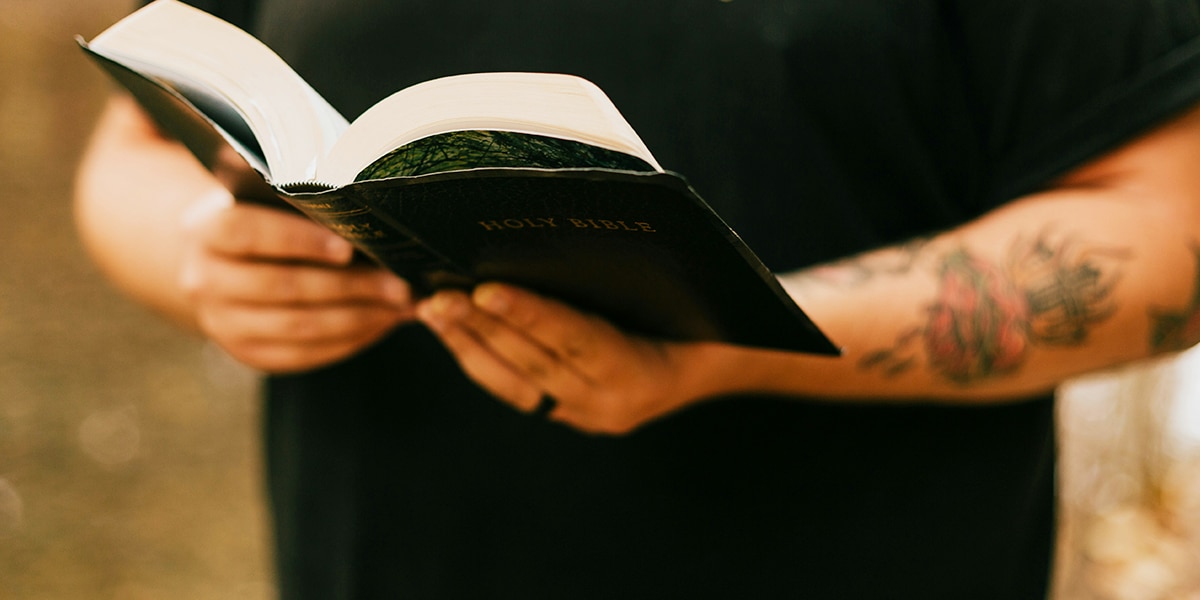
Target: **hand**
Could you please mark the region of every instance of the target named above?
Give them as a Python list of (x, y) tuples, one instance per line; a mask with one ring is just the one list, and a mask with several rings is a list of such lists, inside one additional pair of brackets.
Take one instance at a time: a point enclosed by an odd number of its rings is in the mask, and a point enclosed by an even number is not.
[(417, 305), (417, 317), (439, 336), (469, 376), (496, 397), (525, 412), (536, 410), (545, 395), (557, 401), (547, 417), (593, 433), (622, 434), (699, 399), (687, 368), (704, 345), (660, 342), (625, 334), (605, 320), (513, 286), (492, 283), (479, 286), (471, 295), (457, 291), (443, 291)]
[(353, 249), (350, 244), (323, 227), (302, 216), (267, 207), (234, 203), (226, 196), (197, 204), (186, 219), (187, 240), (180, 281), (194, 309), (195, 321), (200, 330), (236, 358), (250, 366), (270, 372), (293, 372), (311, 369), (348, 357), (381, 338), (398, 324), (413, 317), (409, 286), (391, 273), (377, 267), (352, 265)]

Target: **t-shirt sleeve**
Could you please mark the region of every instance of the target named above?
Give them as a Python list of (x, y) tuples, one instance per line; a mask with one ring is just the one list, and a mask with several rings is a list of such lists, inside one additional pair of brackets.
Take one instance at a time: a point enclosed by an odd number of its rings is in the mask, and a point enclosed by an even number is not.
[(1013, 2), (1001, 0), (961, 0), (957, 5), (961, 34), (961, 57), (967, 100), (973, 104), (984, 157), (989, 203), (999, 203), (1030, 192), (1073, 167), (1110, 150), (1200, 101), (1200, 4), (1195, 0), (1061, 0), (1054, 2)]

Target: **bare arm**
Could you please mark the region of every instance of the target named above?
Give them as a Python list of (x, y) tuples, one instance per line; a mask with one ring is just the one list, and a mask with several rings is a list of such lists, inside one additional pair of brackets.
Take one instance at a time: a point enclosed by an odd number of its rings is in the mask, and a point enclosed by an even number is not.
[(232, 203), (232, 198), (195, 160), (183, 147), (163, 137), (128, 97), (120, 96), (111, 100), (94, 132), (77, 177), (75, 206), (77, 227), (92, 258), (117, 286), (142, 302), (168, 315), (185, 326), (195, 328), (194, 310), (178, 282), (186, 242), (180, 234), (186, 211), (199, 207)]
[[(865, 394), (972, 399), (1010, 397), (1050, 389), (1069, 376), (1188, 347), (1200, 341), (1200, 330), (1187, 331), (1187, 321), (1200, 318), (1200, 178), (1194, 166), (1200, 158), (1200, 109), (1189, 114), (1068, 175), (1045, 192), (1026, 197), (965, 226), (927, 240), (886, 249), (784, 278), (785, 284), (850, 351), (837, 368), (844, 377), (859, 380)], [(818, 393), (839, 396), (854, 392), (832, 382)]]
[(1051, 389), (1067, 377), (1200, 343), (1196, 321), (1200, 316), (1200, 169), (1200, 113), (1197, 109), (1069, 175), (1044, 192), (1021, 199), (968, 224), (925, 241), (879, 250), (859, 257), (784, 277), (785, 286), (847, 354), (835, 359), (714, 344), (668, 344), (626, 336), (599, 319), (507, 286), (484, 286), (472, 298), (448, 293), (420, 306), (419, 315), (440, 334), (469, 373), (498, 396), (527, 411), (543, 393), (560, 399), (554, 417), (586, 429), (619, 432), (704, 398), (744, 391), (849, 399), (862, 398), (970, 402), (1014, 399)]
[[(202, 332), (249, 365), (271, 371), (293, 371), (313, 368), (351, 355), (412, 316), (407, 284), (381, 269), (351, 266), (352, 248), (347, 242), (305, 218), (282, 210), (235, 202), (226, 189), (181, 146), (161, 134), (130, 98), (116, 96), (105, 110), (80, 168), (76, 193), (76, 221), (83, 239), (94, 260), (119, 288), (188, 328)], [(233, 178), (248, 173), (224, 173)]]

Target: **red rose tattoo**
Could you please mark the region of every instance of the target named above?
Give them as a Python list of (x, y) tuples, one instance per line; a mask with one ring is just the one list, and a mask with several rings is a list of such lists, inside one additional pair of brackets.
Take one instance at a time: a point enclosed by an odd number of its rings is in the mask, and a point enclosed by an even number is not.
[(923, 341), (930, 366), (948, 379), (958, 382), (967, 382), (986, 376), (1010, 372), (1021, 364), (1029, 344), (1028, 334), (1029, 306), (1025, 297), (997, 268), (960, 250), (948, 256), (942, 266), (938, 299), (930, 310), (930, 317), (924, 329)]

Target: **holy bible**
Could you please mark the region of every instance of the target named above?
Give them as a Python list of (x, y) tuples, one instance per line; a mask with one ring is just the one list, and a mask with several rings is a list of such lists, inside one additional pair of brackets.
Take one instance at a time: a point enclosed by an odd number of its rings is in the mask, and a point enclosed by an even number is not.
[(175, 0), (156, 0), (87, 41), (78, 40), (85, 52), (132, 94), (163, 129), (183, 142), (210, 170), (234, 160), (258, 176), (224, 181), (242, 200), (283, 201), (349, 240), (364, 254), (409, 281), (419, 293), (495, 280), (517, 284), (604, 316), (619, 326), (644, 335), (680, 340), (718, 340), (742, 345), (826, 354), (840, 352), (784, 291), (773, 274), (678, 174), (664, 170), (606, 95), (593, 83), (571, 75), (547, 73), (477, 73), (432, 80), (394, 93), (349, 123), (280, 58), (253, 36), (218, 18)]

